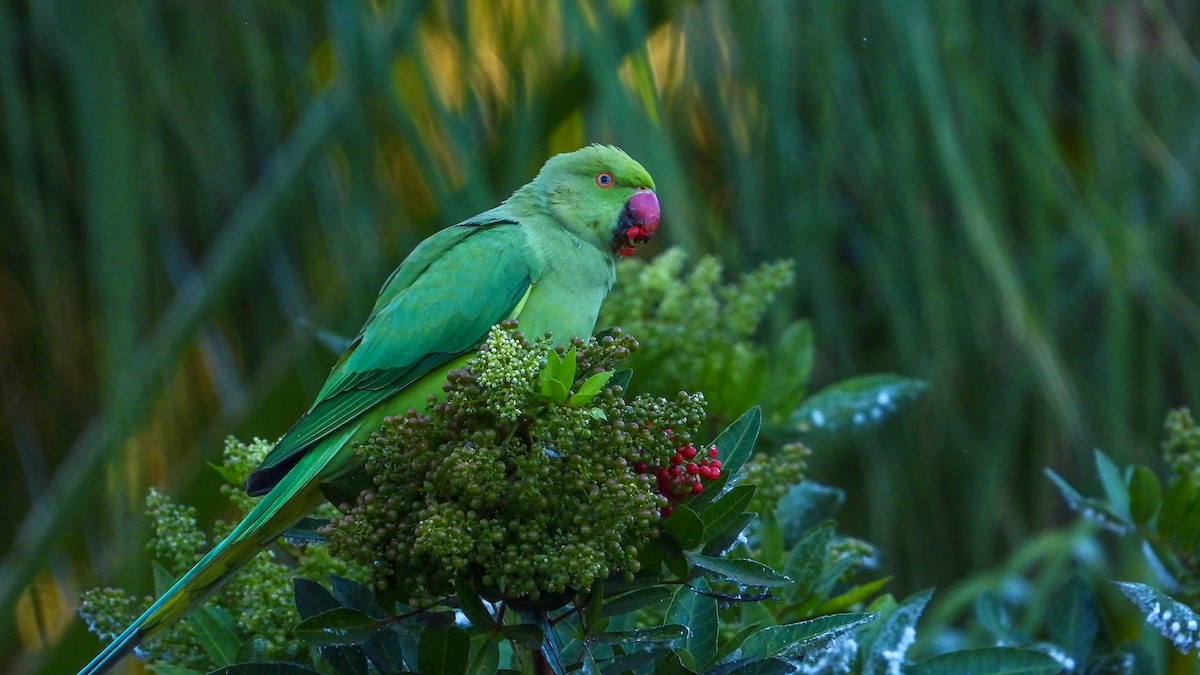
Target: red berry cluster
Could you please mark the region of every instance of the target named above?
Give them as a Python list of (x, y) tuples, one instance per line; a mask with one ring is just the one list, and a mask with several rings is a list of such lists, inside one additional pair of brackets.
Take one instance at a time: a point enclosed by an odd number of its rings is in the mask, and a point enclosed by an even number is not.
[[(659, 492), (668, 499), (668, 505), (660, 510), (663, 518), (669, 517), (673, 510), (673, 506), (688, 497), (703, 492), (705, 481), (710, 482), (716, 481), (721, 475), (721, 462), (717, 459), (718, 451), (716, 445), (709, 446), (705, 455), (701, 455), (692, 442), (677, 447), (675, 453), (670, 457), (668, 466), (651, 466), (644, 461), (636, 462), (634, 469), (639, 473), (653, 473), (656, 477)], [(671, 429), (663, 431), (669, 439), (673, 437)]]

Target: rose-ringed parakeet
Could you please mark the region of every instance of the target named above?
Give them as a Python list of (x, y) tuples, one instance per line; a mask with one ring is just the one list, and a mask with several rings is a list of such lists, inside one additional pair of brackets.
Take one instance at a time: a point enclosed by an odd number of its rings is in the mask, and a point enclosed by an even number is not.
[(591, 334), (601, 303), (615, 279), (615, 258), (632, 254), (634, 245), (648, 240), (656, 231), (661, 213), (651, 177), (642, 166), (616, 147), (595, 145), (549, 159), (533, 181), (520, 188), (497, 207), (436, 233), (417, 246), (386, 282), (361, 331), (338, 361), (311, 407), (281, 439), (247, 481), (247, 492), (263, 497), (223, 541), (219, 543), (81, 671), (81, 675), (104, 672), (135, 647), (202, 601), (236, 570), (324, 500), (322, 486), (338, 483), (360, 470), (352, 447), (378, 428), (385, 417), (423, 409), (430, 395), (439, 395), (447, 372), (464, 364), (494, 324), (514, 317), (527, 335), (540, 335), (549, 330), (559, 340)]

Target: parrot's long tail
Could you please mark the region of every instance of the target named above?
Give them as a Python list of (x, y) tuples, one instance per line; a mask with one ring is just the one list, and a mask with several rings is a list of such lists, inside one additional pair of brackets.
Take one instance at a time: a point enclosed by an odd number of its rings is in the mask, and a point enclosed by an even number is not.
[(159, 632), (201, 602), (219, 587), (221, 583), (323, 501), (319, 485), (321, 471), (348, 440), (356, 429), (356, 424), (350, 429), (339, 437), (327, 440), (311, 451), (269, 492), (265, 495), (227, 537), (217, 545), (184, 575), (82, 670), (78, 675), (97, 675), (108, 670), (146, 639)]

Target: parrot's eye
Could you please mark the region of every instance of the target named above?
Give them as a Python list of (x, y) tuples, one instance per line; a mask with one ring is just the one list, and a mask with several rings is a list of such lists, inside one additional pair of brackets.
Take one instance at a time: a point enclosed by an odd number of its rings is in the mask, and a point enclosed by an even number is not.
[(614, 180), (612, 174), (608, 172), (602, 172), (596, 175), (595, 181), (598, 186), (602, 188), (608, 188), (613, 184)]

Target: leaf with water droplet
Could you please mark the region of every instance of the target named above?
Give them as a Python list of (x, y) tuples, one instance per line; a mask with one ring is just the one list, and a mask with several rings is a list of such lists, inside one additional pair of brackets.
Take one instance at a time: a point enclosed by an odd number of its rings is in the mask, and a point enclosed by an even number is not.
[(730, 559), (707, 556), (690, 552), (683, 553), (688, 561), (706, 571), (714, 573), (738, 584), (746, 586), (765, 587), (781, 587), (791, 584), (792, 580), (767, 566), (757, 561), (749, 559)]
[(810, 397), (790, 415), (789, 420), (792, 426), (802, 433), (842, 431), (849, 428), (861, 428), (878, 424), (899, 410), (901, 406), (919, 397), (928, 386), (924, 381), (892, 374), (876, 374), (852, 378), (833, 384)]
[(373, 637), (383, 626), (382, 622), (358, 610), (346, 607), (338, 607), (320, 613), (303, 621), (293, 629), (293, 635), (307, 643), (318, 647), (334, 645), (348, 645), (361, 643)]
[(644, 629), (606, 632), (589, 636), (586, 642), (590, 645), (636, 643), (668, 643), (685, 639), (689, 633), (688, 628), (675, 624)]
[(795, 623), (767, 627), (747, 637), (741, 647), (741, 659), (762, 659), (784, 654), (790, 657), (817, 649), (838, 637), (874, 619), (877, 615), (861, 613), (849, 613), (824, 616)]
[(1052, 675), (1063, 671), (1062, 664), (1047, 654), (1029, 649), (1006, 647), (990, 647), (951, 652), (935, 656), (907, 667), (904, 672), (908, 675)]

